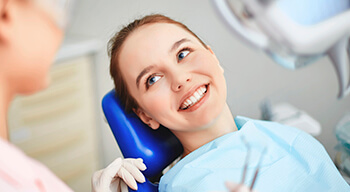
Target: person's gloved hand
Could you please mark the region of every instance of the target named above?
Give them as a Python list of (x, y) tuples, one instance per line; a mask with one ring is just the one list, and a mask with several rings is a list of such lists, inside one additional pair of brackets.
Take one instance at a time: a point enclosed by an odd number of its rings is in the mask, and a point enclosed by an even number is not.
[[(230, 181), (226, 181), (225, 183), (226, 189), (227, 187), (228, 192), (256, 192), (255, 190), (251, 190), (250, 187), (247, 186), (243, 184), (239, 183), (232, 182)], [(224, 192), (222, 191), (210, 191), (213, 192)], [(225, 192), (227, 192), (226, 190)]]
[(141, 158), (136, 159), (130, 158), (124, 159), (118, 158), (109, 165), (104, 169), (95, 172), (92, 177), (92, 192), (128, 192), (128, 186), (133, 189), (137, 191), (137, 185), (136, 181), (141, 183), (145, 182), (145, 178), (141, 172), (141, 171), (145, 171), (146, 167)]
[(257, 192), (253, 190), (252, 190), (247, 186), (245, 185), (232, 182), (225, 182), (225, 184), (226, 186), (229, 191), (230, 192)]

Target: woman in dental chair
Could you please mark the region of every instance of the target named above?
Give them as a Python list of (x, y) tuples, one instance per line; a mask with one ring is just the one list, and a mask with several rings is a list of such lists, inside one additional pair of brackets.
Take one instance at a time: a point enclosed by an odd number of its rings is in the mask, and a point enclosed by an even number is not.
[[(226, 84), (222, 68), (213, 50), (183, 24), (161, 15), (149, 15), (133, 22), (118, 32), (110, 41), (109, 53), (111, 58), (110, 72), (115, 84), (115, 91), (126, 111), (135, 112), (140, 119), (152, 129), (158, 129), (161, 125), (169, 129), (180, 141), (184, 150), (179, 161), (167, 172), (162, 176), (159, 185), (159, 191), (196, 191), (226, 191), (225, 181), (240, 182), (244, 168), (244, 185), (254, 185), (254, 190), (261, 192), (299, 191), (350, 191), (350, 187), (344, 180), (339, 173), (322, 145), (311, 136), (295, 128), (285, 126), (277, 123), (255, 120), (238, 116), (234, 118), (226, 102)], [(255, 175), (259, 169), (257, 180)]]

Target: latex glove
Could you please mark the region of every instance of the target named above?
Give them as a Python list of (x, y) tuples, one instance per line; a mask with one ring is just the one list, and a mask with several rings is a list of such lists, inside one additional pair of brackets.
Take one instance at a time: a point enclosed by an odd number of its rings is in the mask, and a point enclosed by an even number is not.
[(121, 159), (123, 158), (118, 158), (109, 165), (104, 169), (95, 172), (92, 177), (92, 192), (128, 192), (128, 185), (132, 190), (137, 190), (137, 185), (136, 181), (141, 183), (145, 182), (145, 178), (141, 172), (141, 171), (145, 171), (146, 167), (141, 158), (135, 159), (131, 158)]
[[(229, 192), (257, 192), (254, 190), (250, 190), (250, 187), (249, 187), (245, 185), (232, 182), (225, 182), (225, 185)], [(211, 191), (214, 192), (224, 192), (222, 191)], [(227, 192), (226, 190), (225, 192)]]
[(229, 191), (230, 192), (257, 192), (254, 190), (250, 190), (250, 188), (249, 187), (245, 185), (232, 182), (225, 182), (225, 184), (226, 186)]

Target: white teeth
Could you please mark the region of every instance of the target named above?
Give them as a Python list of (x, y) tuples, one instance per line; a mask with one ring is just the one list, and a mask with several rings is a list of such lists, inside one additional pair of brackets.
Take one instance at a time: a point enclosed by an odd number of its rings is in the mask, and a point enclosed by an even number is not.
[(180, 108), (181, 109), (186, 109), (192, 106), (198, 102), (204, 95), (204, 94), (207, 90), (205, 86), (198, 88), (194, 93), (183, 102)]
[(191, 96), (190, 99), (192, 102), (193, 103), (194, 103), (198, 100), (193, 96)]
[(194, 96), (198, 101), (200, 98), (200, 94), (196, 92), (195, 91)]

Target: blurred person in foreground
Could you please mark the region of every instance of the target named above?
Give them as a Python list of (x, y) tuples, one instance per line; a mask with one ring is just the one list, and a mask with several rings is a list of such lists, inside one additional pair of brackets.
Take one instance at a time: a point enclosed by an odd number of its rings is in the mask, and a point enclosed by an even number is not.
[[(54, 191), (63, 192), (72, 191), (68, 186), (43, 165), (35, 160), (27, 156), (21, 151), (13, 145), (9, 143), (9, 137), (7, 123), (7, 115), (10, 104), (16, 95), (27, 95), (35, 93), (45, 88), (49, 85), (49, 70), (62, 41), (66, 22), (66, 17), (65, 10), (71, 1), (67, 0), (0, 0), (0, 113), (0, 191), (12, 192), (15, 191), (26, 191), (37, 192)], [(126, 188), (126, 184), (130, 185), (133, 189), (137, 188), (135, 179), (140, 182), (144, 181), (144, 178), (140, 171), (146, 169), (141, 159), (124, 159), (118, 158), (106, 168), (96, 172), (92, 180), (93, 191), (119, 191)]]

